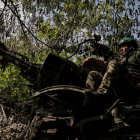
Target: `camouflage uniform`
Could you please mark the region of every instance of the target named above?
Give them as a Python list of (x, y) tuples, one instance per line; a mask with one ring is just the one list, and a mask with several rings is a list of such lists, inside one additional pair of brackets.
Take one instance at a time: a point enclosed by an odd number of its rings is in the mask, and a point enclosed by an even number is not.
[(100, 85), (103, 78), (103, 75), (96, 71), (90, 71), (87, 78), (86, 84), (86, 88), (91, 90), (93, 92), (97, 90)]
[(135, 91), (135, 85), (139, 82), (135, 82), (133, 79), (133, 74), (131, 73), (129, 73), (128, 68), (130, 68), (137, 69), (139, 66), (140, 68), (140, 51), (134, 51), (129, 58), (123, 57), (120, 62), (116, 60), (113, 60), (109, 62), (106, 72), (103, 77), (99, 72), (93, 71), (89, 72), (87, 79), (86, 86), (86, 88), (90, 89), (93, 93), (94, 95), (94, 91), (101, 92), (107, 97), (105, 98), (99, 99), (94, 96), (85, 95), (85, 97), (83, 105), (86, 106), (98, 105), (102, 102), (103, 102), (102, 106), (103, 105), (107, 102), (113, 102), (117, 100), (118, 98), (122, 100), (123, 101), (129, 101), (130, 104), (135, 102), (138, 97), (138, 95)]

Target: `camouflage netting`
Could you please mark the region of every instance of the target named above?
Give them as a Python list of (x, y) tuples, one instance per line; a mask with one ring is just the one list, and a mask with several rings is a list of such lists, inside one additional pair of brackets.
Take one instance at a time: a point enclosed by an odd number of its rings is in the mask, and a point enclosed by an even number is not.
[(32, 102), (19, 103), (12, 100), (6, 97), (2, 96), (0, 96), (0, 139), (4, 140), (15, 139), (13, 140), (22, 139), (31, 139), (35, 138), (37, 132), (40, 124), (40, 117), (36, 115), (34, 115), (34, 112), (35, 108), (32, 104)]

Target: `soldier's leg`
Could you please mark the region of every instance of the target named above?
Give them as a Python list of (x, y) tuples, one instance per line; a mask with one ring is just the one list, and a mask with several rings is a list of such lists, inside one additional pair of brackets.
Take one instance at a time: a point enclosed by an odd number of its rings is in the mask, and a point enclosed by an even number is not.
[(137, 97), (134, 87), (135, 87), (134, 83), (133, 83), (131, 75), (128, 72), (125, 65), (122, 65), (115, 60), (112, 60), (108, 65), (107, 70), (104, 76), (100, 86), (99, 87), (97, 91), (101, 91), (103, 93), (107, 95), (107, 100), (111, 102), (113, 102), (117, 99), (119, 98), (120, 99), (123, 101), (135, 100)]
[(102, 92), (104, 94), (106, 94), (108, 100), (113, 100), (114, 102), (115, 98), (117, 98), (115, 94), (116, 94), (120, 91), (119, 87), (120, 85), (119, 83), (121, 71), (121, 65), (117, 62), (119, 61), (113, 60), (109, 62), (106, 72), (104, 75), (103, 79), (98, 89), (96, 90)]
[(111, 102), (112, 103), (118, 99), (118, 98), (122, 100), (127, 101), (133, 98), (133, 100), (136, 96), (135, 92), (134, 91), (134, 85), (128, 72), (125, 66), (121, 66), (118, 62), (119, 61), (114, 60), (109, 63), (105, 74), (104, 75), (103, 79), (99, 87), (96, 92), (85, 92), (85, 96), (83, 104), (85, 106), (89, 106), (93, 107), (97, 105), (97, 106), (99, 105), (104, 106), (107, 102)]
[[(89, 92), (85, 91), (85, 96), (83, 104), (84, 106), (93, 107), (98, 106), (102, 107), (100, 108), (105, 107), (106, 102), (111, 99), (113, 103), (117, 98), (116, 95), (114, 93), (113, 88), (119, 87), (118, 86), (117, 84), (119, 79), (120, 73), (120, 65), (117, 61), (113, 60), (114, 61), (111, 61), (108, 65), (106, 72), (103, 78), (101, 83), (96, 92)], [(91, 83), (87, 85), (89, 86), (88, 87), (95, 91), (94, 89), (95, 85), (96, 80), (95, 82), (94, 79), (92, 83), (92, 80), (90, 78), (93, 73), (89, 73), (89, 78), (87, 78), (87, 83)], [(92, 85), (93, 83), (93, 87)], [(89, 81), (91, 82), (88, 82)]]
[(87, 78), (86, 85), (86, 89), (89, 89), (93, 92), (97, 90), (101, 83), (103, 76), (103, 75), (96, 71), (90, 71)]
[[(89, 107), (88, 108), (89, 111), (91, 107), (93, 109), (94, 106), (97, 110), (97, 105), (100, 106), (101, 104), (101, 102), (100, 97), (96, 96), (96, 98), (92, 93), (96, 92), (101, 83), (103, 76), (103, 75), (96, 71), (90, 71), (87, 78), (86, 85), (86, 89), (89, 89), (85, 91), (85, 95), (83, 103), (83, 106)], [(88, 94), (87, 91), (91, 92)]]

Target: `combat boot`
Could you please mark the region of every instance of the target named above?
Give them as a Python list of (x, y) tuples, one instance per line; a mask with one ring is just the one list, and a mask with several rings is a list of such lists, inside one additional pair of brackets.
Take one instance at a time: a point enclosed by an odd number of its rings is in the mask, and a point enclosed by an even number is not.
[(83, 106), (92, 107), (98, 108), (102, 108), (102, 109), (106, 107), (107, 99), (107, 94), (104, 93), (100, 90), (93, 92), (91, 90), (87, 89), (85, 91), (85, 95), (84, 99)]

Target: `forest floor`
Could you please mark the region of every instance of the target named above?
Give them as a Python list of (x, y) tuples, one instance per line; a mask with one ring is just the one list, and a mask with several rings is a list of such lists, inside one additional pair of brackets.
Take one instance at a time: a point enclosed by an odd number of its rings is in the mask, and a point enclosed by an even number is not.
[(62, 127), (63, 131), (62, 129), (63, 133), (66, 130), (67, 126), (71, 119), (71, 117), (56, 117), (50, 116), (53, 114), (48, 111), (50, 110), (40, 108), (34, 105), (32, 101), (24, 102), (22, 103), (14, 101), (4, 96), (0, 96), (0, 140), (54, 140), (58, 139), (59, 140), (66, 139), (67, 135), (65, 138), (61, 131), (60, 133), (60, 130), (58, 134), (58, 128), (61, 129)]

